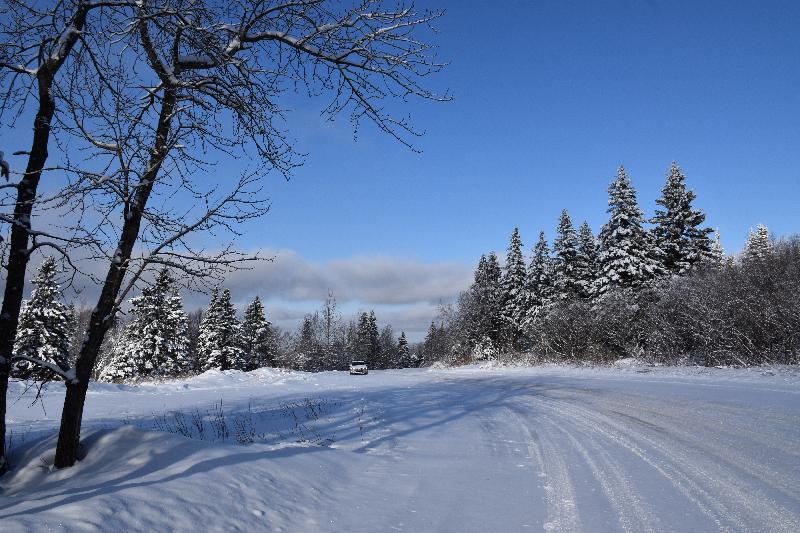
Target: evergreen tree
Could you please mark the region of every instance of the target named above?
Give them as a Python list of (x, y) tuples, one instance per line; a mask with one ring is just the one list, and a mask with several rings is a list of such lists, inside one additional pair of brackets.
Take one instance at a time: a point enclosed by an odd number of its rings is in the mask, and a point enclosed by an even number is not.
[[(55, 261), (52, 257), (47, 257), (40, 265), (36, 276), (31, 282), (37, 287), (32, 291), (30, 300), (24, 303), (20, 314), (14, 349), (14, 356), (31, 357), (56, 366), (63, 370), (69, 369), (70, 351), (70, 337), (75, 318), (74, 312), (63, 304), (61, 291), (56, 281), (57, 269)], [(52, 373), (28, 361), (19, 361), (14, 368), (14, 376), (27, 379), (47, 379), (52, 377)]]
[(173, 376), (189, 370), (191, 366), (188, 350), (188, 318), (183, 309), (182, 302), (169, 271), (165, 268), (160, 271), (153, 284), (143, 289), (141, 295), (130, 299), (132, 320), (124, 329), (122, 337), (115, 347), (111, 363), (102, 371), (101, 380), (114, 381), (139, 377)]
[(673, 162), (666, 178), (666, 182), (661, 192), (661, 197), (655, 201), (664, 209), (657, 209), (652, 221), (655, 225), (652, 231), (654, 243), (660, 254), (660, 260), (665, 271), (679, 275), (685, 274), (696, 265), (710, 257), (712, 243), (708, 235), (714, 230), (701, 226), (705, 220), (705, 213), (692, 207), (692, 203), (696, 197), (694, 192), (686, 188), (684, 176), (676, 162)]
[(553, 262), (554, 272), (554, 296), (558, 299), (563, 300), (575, 298), (581, 296), (582, 289), (579, 283), (578, 271), (578, 237), (567, 210), (563, 209), (561, 213), (553, 248), (555, 257)]
[(470, 346), (475, 346), (487, 335), (488, 327), (486, 323), (484, 296), (486, 291), (487, 277), (487, 263), (485, 255), (481, 255), (474, 274), (474, 280), (469, 290), (469, 295), (463, 299), (469, 304), (465, 309), (465, 325), (467, 341)]
[(507, 258), (502, 281), (502, 305), (501, 314), (503, 322), (504, 336), (510, 347), (519, 349), (519, 342), (522, 335), (527, 309), (526, 272), (522, 249), (522, 244), (519, 233), (518, 228), (515, 228), (511, 237), (507, 253)]
[(239, 344), (242, 351), (242, 356), (245, 362), (243, 370), (252, 370), (263, 367), (274, 366), (277, 347), (270, 322), (266, 319), (264, 307), (257, 295), (246, 309), (239, 333)]
[(721, 242), (721, 237), (719, 231), (716, 231), (714, 241), (711, 247), (711, 250), (709, 258), (709, 264), (715, 268), (719, 268), (723, 266), (725, 261), (725, 256), (724, 249)]
[(502, 273), (497, 256), (493, 251), (487, 256), (486, 267), (485, 280), (482, 297), (485, 312), (486, 320), (484, 332), (486, 337), (494, 343), (499, 343), (503, 331), (502, 316), (503, 291), (502, 288)]
[(411, 354), (406, 337), (404, 332), (401, 332), (399, 339), (398, 337), (396, 352), (397, 350), (399, 364), (400, 368), (408, 368), (412, 366)]
[(374, 311), (370, 311), (369, 318), (369, 323), (367, 343), (368, 349), (368, 359), (373, 361), (379, 359), (380, 353), (380, 345), (379, 332), (376, 317)]
[(609, 187), (609, 220), (603, 227), (600, 234), (600, 246), (598, 275), (595, 285), (595, 294), (602, 295), (614, 288), (636, 288), (663, 273), (662, 269), (651, 253), (649, 236), (643, 227), (644, 219), (636, 199), (636, 191), (632, 186), (622, 166), (620, 166), (617, 177)]
[(594, 284), (597, 277), (598, 260), (597, 245), (597, 241), (588, 223), (584, 220), (579, 229), (577, 238), (578, 242), (577, 248), (576, 265), (574, 271), (578, 296), (582, 298), (588, 298), (592, 296)]
[(762, 264), (769, 260), (773, 253), (773, 243), (768, 228), (762, 224), (758, 224), (755, 231), (750, 230), (743, 254), (743, 261), (747, 264)]
[(315, 340), (313, 319), (312, 315), (306, 315), (302, 323), (295, 348), (295, 360), (294, 365), (297, 370), (316, 371), (317, 355), (317, 348)]
[(422, 349), (422, 355), (424, 362), (429, 364), (446, 358), (448, 354), (447, 345), (447, 335), (443, 325), (437, 328), (435, 322), (432, 321), (427, 334), (423, 342)]
[(396, 351), (396, 344), (393, 329), (391, 325), (387, 324), (380, 331), (379, 338), (378, 361), (375, 367), (379, 369), (394, 368), (399, 368), (397, 352)]
[(213, 368), (224, 370), (235, 368), (240, 369), (245, 366), (241, 349), (238, 345), (238, 333), (239, 327), (234, 306), (231, 302), (231, 297), (228, 289), (224, 289), (221, 295), (214, 291), (207, 311), (201, 322), (198, 343), (198, 350), (202, 370), (206, 371)]
[(503, 295), (501, 270), (495, 253), (491, 252), (488, 256), (481, 256), (469, 294), (470, 307), (467, 314), (468, 325), (466, 334), (468, 343), (472, 346), (489, 343), (494, 345), (499, 342), (503, 327), (502, 313)]
[(375, 314), (372, 310), (370, 313), (363, 312), (360, 317), (357, 332), (357, 348), (356, 353), (359, 359), (366, 361), (370, 366), (377, 361), (379, 349), (379, 334)]
[(539, 239), (535, 246), (530, 265), (528, 269), (528, 291), (529, 299), (528, 316), (529, 322), (541, 309), (541, 308), (551, 302), (554, 296), (555, 289), (554, 282), (554, 263), (544, 232), (540, 232)]

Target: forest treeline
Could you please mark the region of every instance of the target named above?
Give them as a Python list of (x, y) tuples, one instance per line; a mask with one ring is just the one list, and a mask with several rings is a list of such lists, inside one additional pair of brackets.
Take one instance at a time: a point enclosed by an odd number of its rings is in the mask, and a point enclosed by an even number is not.
[[(763, 224), (750, 231), (744, 251), (728, 256), (705, 223), (705, 214), (694, 206), (695, 194), (687, 188), (680, 167), (672, 163), (653, 217), (647, 220), (638, 204), (635, 190), (622, 166), (609, 188), (608, 221), (596, 236), (585, 221), (576, 228), (568, 211), (563, 209), (551, 246), (542, 231), (526, 261), (520, 232), (514, 228), (503, 263), (493, 251), (480, 257), (471, 286), (453, 303), (441, 306), (441, 316), (432, 323), (423, 342), (410, 346), (403, 331), (398, 336), (389, 324), (379, 329), (375, 312), (363, 312), (346, 321), (338, 311), (333, 293), (324, 302), (320, 311), (305, 316), (295, 333), (273, 326), (258, 296), (239, 314), (227, 289), (213, 292), (207, 309), (186, 313), (170, 270), (160, 270), (154, 281), (129, 301), (129, 312), (115, 322), (103, 344), (94, 378), (114, 382), (187, 375), (215, 368), (247, 371), (262, 367), (279, 367), (306, 371), (345, 370), (352, 359), (366, 360), (371, 368), (402, 368), (497, 359), (512, 362), (607, 362), (628, 356), (663, 364), (748, 365), (767, 363), (798, 363), (800, 347), (800, 237), (774, 239)], [(52, 375), (48, 368), (25, 362), (25, 356), (67, 370), (80, 349), (90, 312), (65, 305), (58, 283), (56, 261), (46, 258), (33, 281), (35, 288), (22, 310), (15, 349), (21, 360), (13, 370), (16, 377), (46, 379)]]
[(585, 222), (576, 230), (568, 211), (562, 211), (552, 247), (541, 232), (527, 265), (524, 259), (519, 231), (514, 229), (503, 266), (494, 252), (480, 257), (472, 286), (453, 305), (445, 307), (439, 324), (431, 326), (422, 352), (435, 355), (446, 364), (493, 358), (530, 361), (605, 362), (625, 357), (635, 357), (655, 363), (717, 365), (749, 365), (765, 363), (797, 363), (800, 356), (800, 237), (775, 240), (763, 224), (750, 232), (744, 251), (726, 257), (719, 240), (705, 224), (705, 214), (694, 206), (695, 194), (685, 186), (685, 177), (675, 162), (669, 170), (653, 217), (647, 220), (638, 204), (635, 190), (622, 166), (608, 189), (608, 219), (597, 237)]

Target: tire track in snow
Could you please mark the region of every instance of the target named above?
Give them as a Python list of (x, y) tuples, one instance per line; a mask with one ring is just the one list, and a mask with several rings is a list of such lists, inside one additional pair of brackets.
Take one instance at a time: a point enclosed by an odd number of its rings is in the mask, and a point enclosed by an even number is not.
[[(570, 419), (588, 433), (599, 433), (639, 456), (668, 480), (724, 531), (744, 529), (794, 532), (800, 529), (797, 515), (777, 504), (757, 487), (731, 475), (731, 471), (719, 464), (719, 458), (710, 461), (706, 456), (677, 451), (685, 448), (686, 444), (677, 439), (666, 427), (655, 439), (640, 429), (636, 430), (628, 423), (623, 423), (602, 412), (577, 406), (567, 401), (549, 398), (542, 403), (548, 404), (559, 417)], [(648, 449), (661, 456), (661, 460), (649, 453)]]
[(621, 529), (629, 533), (657, 531), (653, 524), (654, 520), (651, 510), (631, 488), (630, 479), (624, 473), (620, 462), (613, 460), (604, 447), (598, 444), (598, 438), (589, 438), (585, 440), (592, 451), (582, 444), (577, 435), (583, 436), (587, 434), (574, 426), (570, 431), (567, 425), (557, 425), (555, 421), (548, 418), (552, 426), (566, 436), (572, 446), (580, 455), (591, 471), (593, 476), (601, 486), (616, 514)]
[[(553, 411), (565, 420), (570, 419), (585, 433), (597, 433), (602, 435), (614, 444), (620, 446), (636, 456), (656, 471), (689, 500), (697, 506), (699, 510), (716, 524), (723, 531), (727, 531), (721, 521), (721, 516), (725, 515), (725, 507), (705, 505), (704, 500), (710, 497), (701, 487), (688, 478), (675, 471), (668, 464), (663, 461), (656, 462), (645, 449), (622, 434), (613, 433), (600, 429), (598, 425), (586, 422), (584, 418), (575, 415), (559, 406), (551, 405)], [(584, 417), (597, 422), (593, 413), (589, 413)], [(700, 492), (704, 496), (702, 500), (697, 497)]]
[(509, 413), (515, 422), (515, 427), (522, 431), (528, 451), (530, 457), (535, 459), (539, 469), (538, 476), (542, 479), (547, 510), (547, 521), (542, 525), (545, 531), (565, 532), (582, 531), (581, 522), (578, 512), (574, 487), (570, 476), (569, 469), (561, 449), (549, 438), (545, 432), (538, 432), (534, 435), (529, 426), (529, 420), (523, 418), (512, 408), (506, 407), (505, 411)]

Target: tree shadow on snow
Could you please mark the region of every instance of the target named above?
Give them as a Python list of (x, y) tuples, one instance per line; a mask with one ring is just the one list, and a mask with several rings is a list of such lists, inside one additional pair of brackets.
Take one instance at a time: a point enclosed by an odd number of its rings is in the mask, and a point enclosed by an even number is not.
[[(0, 519), (45, 512), (66, 505), (130, 489), (160, 484), (254, 461), (266, 461), (303, 454), (328, 451), (334, 453), (371, 453), (383, 447), (392, 448), (409, 436), (432, 429), (440, 429), (470, 416), (480, 416), (482, 412), (517, 405), (521, 398), (548, 395), (553, 391), (564, 392), (575, 387), (574, 381), (560, 383), (560, 379), (546, 378), (546, 384), (537, 378), (524, 376), (509, 376), (505, 378), (431, 376), (431, 381), (401, 386), (348, 391), (335, 390), (315, 395), (335, 400), (338, 407), (329, 418), (315, 426), (315, 431), (324, 434), (335, 434), (337, 442), (347, 449), (332, 450), (323, 446), (291, 446), (275, 449), (236, 447), (238, 451), (232, 454), (230, 447), (186, 438), (162, 452), (155, 447), (130, 458), (124, 450), (115, 450), (114, 441), (102, 442), (115, 434), (113, 430), (90, 430), (99, 427), (120, 426), (120, 420), (93, 420), (84, 430), (86, 437), (82, 442), (91, 461), (91, 467), (82, 470), (80, 462), (73, 475), (54, 478), (45, 474), (43, 482), (29, 485), (12, 496), (0, 495), (12, 500), (0, 508)], [(75, 478), (105, 474), (121, 468), (120, 457), (136, 467), (119, 477), (81, 487), (74, 487)], [(54, 436), (26, 444), (27, 453), (44, 454), (53, 452)], [(154, 475), (179, 468), (179, 464), (196, 454), (210, 451), (220, 456), (200, 460), (190, 466), (153, 479), (145, 479)], [(232, 413), (250, 410), (252, 399), (226, 402), (226, 410)], [(263, 400), (271, 405), (298, 401), (302, 392), (278, 397), (270, 397)], [(1, 512), (32, 502), (48, 502), (7, 514)], [(143, 439), (157, 441), (162, 432), (139, 432)], [(140, 426), (151, 421), (147, 416), (125, 421)], [(530, 410), (530, 416), (535, 416), (535, 410)], [(67, 483), (74, 486), (64, 488)]]

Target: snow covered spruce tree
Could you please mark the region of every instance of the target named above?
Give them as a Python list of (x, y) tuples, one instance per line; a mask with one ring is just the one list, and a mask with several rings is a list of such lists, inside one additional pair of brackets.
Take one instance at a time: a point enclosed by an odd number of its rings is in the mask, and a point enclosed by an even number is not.
[(651, 233), (656, 247), (660, 253), (660, 259), (664, 270), (669, 273), (683, 275), (710, 257), (712, 242), (708, 235), (714, 230), (702, 226), (706, 217), (702, 211), (694, 208), (692, 204), (696, 197), (694, 192), (686, 188), (685, 177), (674, 160), (666, 177), (666, 182), (661, 191), (661, 195), (655, 202), (664, 208), (657, 209), (652, 222), (654, 226)]
[(467, 343), (471, 348), (480, 343), (484, 336), (484, 329), (483, 324), (486, 318), (482, 315), (481, 304), (481, 299), (486, 269), (486, 255), (482, 254), (479, 260), (474, 273), (473, 282), (468, 290), (462, 297), (459, 305), (463, 316), (464, 326)]
[(446, 329), (445, 330), (443, 325), (438, 326), (432, 321), (421, 347), (421, 363), (426, 364), (431, 364), (437, 361), (443, 361), (450, 364)]
[(724, 248), (721, 242), (721, 237), (719, 231), (716, 231), (713, 242), (711, 246), (708, 263), (712, 268), (721, 268), (725, 262), (725, 253)]
[(578, 272), (578, 237), (568, 212), (565, 208), (561, 213), (553, 246), (554, 257), (553, 264), (554, 295), (556, 299), (567, 300), (579, 297), (582, 292)]
[(62, 371), (69, 369), (70, 347), (70, 340), (74, 323), (74, 310), (63, 303), (63, 296), (56, 279), (58, 272), (55, 260), (51, 257), (46, 257), (42, 262), (32, 283), (36, 288), (32, 291), (30, 300), (24, 303), (20, 314), (14, 350), (14, 357), (17, 362), (13, 366), (12, 374), (19, 378), (47, 380), (55, 375), (46, 367), (55, 367)]
[(502, 316), (502, 299), (503, 295), (502, 284), (502, 272), (495, 253), (491, 252), (487, 257), (482, 255), (475, 272), (474, 281), (470, 289), (467, 335), (469, 345), (476, 349), (476, 355), (480, 358), (484, 353), (493, 354), (499, 346), (503, 329)]
[(371, 365), (377, 362), (379, 355), (379, 332), (374, 311), (370, 311), (370, 313), (363, 312), (360, 316), (357, 328), (357, 335), (355, 351), (355, 355), (360, 359), (365, 361)]
[(231, 301), (231, 296), (228, 289), (224, 289), (221, 294), (214, 290), (207, 310), (200, 325), (198, 344), (198, 355), (202, 372), (218, 367), (220, 370), (236, 369), (244, 366), (243, 359), (243, 351), (239, 348), (238, 341), (239, 324), (236, 315), (236, 311)]
[(532, 323), (535, 318), (540, 315), (544, 307), (552, 302), (555, 292), (554, 279), (554, 262), (544, 232), (540, 232), (538, 240), (534, 248), (527, 274), (527, 279), (529, 302), (527, 317), (528, 324)]
[[(119, 63), (107, 71), (119, 77), (112, 83), (86, 84), (80, 100), (91, 104), (76, 110), (75, 122), (86, 126), (69, 130), (93, 153), (87, 154), (104, 172), (97, 219), (103, 221), (98, 235), (108, 236), (98, 255), (108, 265), (83, 347), (76, 361), (76, 380), (68, 381), (54, 466), (60, 468), (74, 465), (79, 447), (80, 426), (89, 380), (121, 297), (150, 264), (167, 260), (186, 274), (186, 283), (200, 283), (253, 258), (231, 246), (210, 254), (188, 236), (197, 233), (237, 232), (243, 222), (267, 212), (260, 185), (262, 178), (276, 171), (287, 175), (302, 161), (286, 131), (281, 97), (291, 88), (330, 99), (324, 111), (327, 117), (349, 112), (355, 126), (365, 119), (406, 145), (416, 133), (408, 120), (391, 114), (398, 109), (390, 100), (408, 101), (409, 95), (429, 100), (448, 100), (425, 88), (422, 83), (442, 68), (426, 39), (432, 22), (442, 13), (420, 12), (401, 3), (374, 1), (340, 3), (330, 0), (300, 0), (277, 4), (260, 0), (229, 2), (168, 0), (122, 3), (126, 19), (105, 32), (117, 36), (96, 52)], [(238, 181), (217, 173), (211, 162), (240, 152), (253, 164)], [(153, 206), (150, 198), (184, 196), (188, 203), (172, 201)], [(185, 204), (196, 207), (187, 214)], [(220, 188), (230, 182), (227, 193)], [(142, 87), (150, 88), (142, 98)]]
[(598, 275), (594, 288), (595, 295), (601, 296), (616, 288), (637, 288), (662, 274), (663, 270), (653, 256), (649, 236), (643, 225), (645, 220), (637, 202), (636, 193), (627, 176), (623, 166), (619, 166), (617, 177), (609, 186), (609, 219), (600, 232), (600, 251), (598, 259)]
[(588, 298), (592, 297), (595, 283), (597, 276), (598, 260), (597, 241), (588, 223), (585, 220), (581, 225), (578, 231), (578, 242), (575, 273), (576, 283), (579, 290), (578, 293), (581, 298)]
[(191, 362), (189, 358), (188, 319), (170, 271), (164, 267), (158, 274), (154, 282), (143, 289), (140, 295), (130, 300), (132, 321), (125, 327), (121, 341), (115, 347), (115, 354), (111, 363), (104, 369), (101, 379), (105, 381), (119, 381), (134, 378), (175, 376), (191, 370)]
[(318, 363), (318, 347), (314, 332), (314, 323), (312, 315), (306, 315), (303, 320), (302, 324), (294, 342), (294, 352), (291, 356), (290, 366), (296, 370), (309, 371), (315, 371)]
[(238, 337), (244, 363), (241, 370), (250, 371), (258, 368), (274, 366), (277, 349), (270, 322), (266, 319), (264, 307), (257, 295), (245, 310)]
[(379, 343), (377, 363), (373, 366), (377, 369), (399, 368), (397, 347), (397, 343), (393, 327), (389, 324), (385, 324), (380, 330), (379, 337)]
[(773, 255), (774, 247), (768, 228), (762, 224), (758, 224), (755, 230), (750, 230), (742, 256), (742, 262), (746, 265), (762, 265), (768, 262)]
[(406, 337), (405, 332), (401, 332), (401, 333), (397, 341), (397, 345), (396, 350), (398, 358), (399, 368), (407, 368), (412, 367), (411, 353), (408, 344)]
[(526, 270), (522, 250), (522, 244), (518, 228), (515, 228), (512, 233), (507, 252), (506, 262), (503, 273), (502, 282), (502, 300), (501, 313), (504, 345), (513, 350), (520, 350), (520, 344), (523, 333), (528, 304), (526, 286)]

